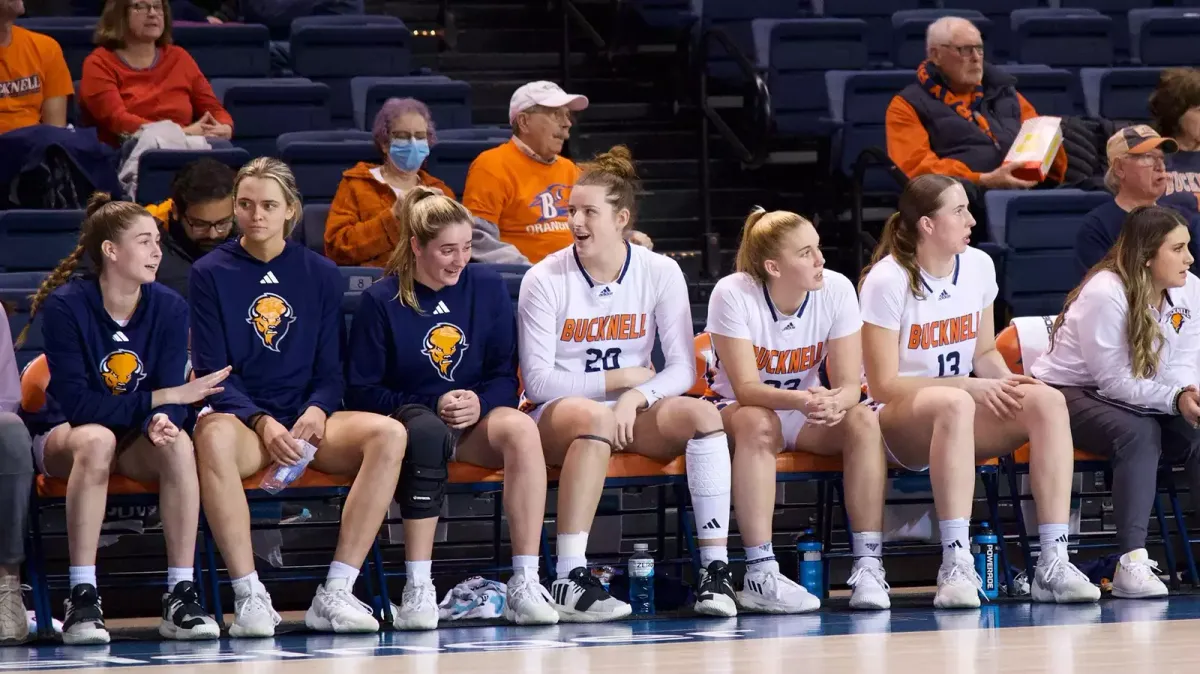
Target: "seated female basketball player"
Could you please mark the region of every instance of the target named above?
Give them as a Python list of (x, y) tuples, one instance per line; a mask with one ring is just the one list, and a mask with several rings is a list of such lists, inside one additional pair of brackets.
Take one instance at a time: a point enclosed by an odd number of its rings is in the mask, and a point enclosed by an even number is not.
[(1061, 389), (1070, 412), (1072, 435), (1079, 449), (1111, 458), (1113, 466), (1113, 507), (1122, 554), (1113, 579), (1113, 596), (1145, 599), (1169, 594), (1145, 548), (1147, 526), (1156, 497), (1159, 457), (1185, 462), (1194, 493), (1200, 493), (1200, 398), (1197, 392), (1197, 359), (1200, 354), (1200, 323), (1192, 318), (1200, 309), (1200, 279), (1188, 272), (1193, 260), (1187, 223), (1173, 210), (1152, 206), (1135, 209), (1127, 216), (1117, 243), (1069, 296), (1051, 331), (1049, 349), (1031, 366), (1033, 376)]
[[(690, 306), (683, 274), (673, 259), (627, 243), (623, 234), (632, 224), (637, 179), (628, 149), (618, 146), (586, 165), (569, 198), (569, 225), (575, 244), (540, 261), (523, 278), (519, 301), (520, 361), (531, 415), (538, 424), (548, 464), (561, 466), (557, 516), (557, 578), (550, 591), (563, 621), (590, 622), (616, 619), (630, 614), (631, 606), (611, 597), (587, 570), (586, 545), (612, 452), (628, 451), (667, 462), (686, 452), (688, 480), (694, 505), (703, 570), (695, 607), (701, 613), (722, 616), (737, 614), (726, 549), (730, 491), (730, 456), (719, 413), (711, 403), (683, 396), (695, 379)], [(667, 366), (656, 374), (651, 368), (651, 350), (658, 335)]]
[(997, 293), (994, 265), (988, 255), (968, 244), (973, 221), (963, 186), (955, 179), (930, 173), (909, 181), (900, 198), (899, 211), (889, 219), (861, 283), (864, 359), (869, 393), (878, 409), (879, 423), (890, 460), (903, 467), (930, 472), (943, 549), (935, 606), (939, 608), (978, 608), (980, 580), (969, 550), (969, 523), (976, 480), (976, 461), (1007, 455), (1029, 441), (1033, 493), (1037, 508), (1041, 551), (1032, 581), (1032, 598), (1040, 602), (1096, 602), (1100, 590), (1068, 561), (1067, 539), (1074, 452), (1064, 395), (1030, 377), (1012, 374), (995, 346), (993, 303)]
[[(776, 479), (775, 456), (781, 450), (844, 455), (847, 506), (851, 523), (854, 566), (849, 582), (854, 589), (850, 602), (852, 608), (885, 609), (891, 606), (881, 561), (883, 500), (886, 470), (877, 416), (860, 402), (861, 322), (854, 285), (843, 275), (825, 268), (814, 225), (795, 213), (757, 209), (746, 220), (737, 257), (737, 272), (720, 280), (711, 293), (707, 325), (717, 357), (712, 389), (724, 401), (717, 402), (733, 446), (733, 498), (747, 559), (747, 571), (739, 602), (743, 608), (781, 614), (817, 610), (820, 601), (781, 573), (771, 548)], [(825, 358), (832, 391), (821, 386), (819, 368)]]
[[(50, 378), (45, 409), (28, 419), (34, 436), (34, 457), (41, 473), (68, 480), (66, 506), (71, 588), (62, 635), (66, 645), (109, 643), (96, 586), (96, 559), (110, 475), (117, 474), (160, 486), (160, 511), (166, 542), (168, 566), (167, 593), (163, 595), (160, 634), (171, 639), (217, 639), (218, 624), (203, 612), (193, 581), (194, 552), (199, 513), (199, 489), (192, 443), (187, 434), (190, 405), (218, 392), (230, 370), (218, 367), (201, 378), (185, 383), (188, 331), (188, 307), (180, 295), (154, 282), (161, 255), (157, 223), (144, 208), (130, 202), (112, 201), (107, 194), (96, 193), (89, 202), (78, 245), (45, 280), (33, 298), (31, 314), (40, 315)], [(98, 274), (71, 278), (86, 253)]]
[(447, 463), (451, 459), (505, 471), (504, 499), (512, 540), (514, 574), (507, 585), (506, 618), (518, 624), (555, 624), (559, 618), (538, 578), (538, 547), (545, 506), (547, 474), (536, 423), (518, 411), (515, 320), (506, 284), (495, 271), (470, 265), (472, 228), (471, 214), (457, 201), (420, 186), (395, 205), (397, 246), (385, 269), (385, 277), (364, 292), (352, 326), (349, 345), (347, 404), (349, 408), (393, 416), (405, 423), (409, 438), (397, 496), (403, 516), (407, 582), (394, 624), (397, 629), (435, 629), (438, 623), (438, 606), (430, 569), (436, 527), (448, 478)]
[(254, 569), (249, 510), (241, 480), (272, 464), (292, 465), (302, 459), (299, 439), (317, 447), (310, 466), (323, 473), (356, 477), (344, 505), (337, 547), (324, 584), (319, 588), (304, 621), (310, 629), (339, 632), (376, 632), (379, 626), (369, 607), (354, 597), (353, 588), (361, 566), (377, 534), (395, 490), (407, 439), (402, 423), (381, 415), (339, 411), (344, 388), (339, 339), (343, 279), (332, 262), (288, 238), (302, 211), (294, 177), (283, 161), (259, 157), (240, 169), (235, 182), (235, 213), (242, 236), (215, 249), (193, 267), (189, 291), (193, 321), (193, 365), (200, 375), (233, 366), (223, 393), (211, 396), (196, 425), (196, 444), (203, 506), (233, 583), (236, 613), (230, 637), (271, 637), (280, 619)]

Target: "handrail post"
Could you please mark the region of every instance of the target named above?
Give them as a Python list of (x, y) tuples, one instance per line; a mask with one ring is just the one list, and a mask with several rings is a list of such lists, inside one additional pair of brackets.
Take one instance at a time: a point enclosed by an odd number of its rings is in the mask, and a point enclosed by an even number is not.
[(719, 278), (720, 256), (719, 236), (714, 230), (712, 218), (709, 131), (709, 120), (706, 112), (708, 95), (707, 86), (707, 67), (702, 67), (698, 69), (699, 75), (699, 91), (701, 111), (699, 129), (699, 141), (700, 153), (698, 170), (701, 211), (702, 241), (704, 256), (704, 266), (706, 275), (711, 281)]

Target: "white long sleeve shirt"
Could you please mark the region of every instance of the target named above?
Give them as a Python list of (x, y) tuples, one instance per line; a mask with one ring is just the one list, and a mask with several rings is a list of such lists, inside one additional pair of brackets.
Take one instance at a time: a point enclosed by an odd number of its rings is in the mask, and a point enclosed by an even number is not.
[(1096, 388), (1103, 397), (1168, 414), (1175, 414), (1174, 399), (1182, 387), (1198, 384), (1197, 359), (1200, 351), (1200, 279), (1188, 272), (1184, 287), (1169, 289), (1161, 306), (1150, 309), (1161, 331), (1163, 342), (1158, 368), (1153, 378), (1134, 377), (1126, 335), (1129, 308), (1123, 285), (1118, 275), (1110, 271), (1100, 271), (1089, 280), (1067, 312), (1063, 323), (1055, 336), (1053, 347), (1038, 358), (1031, 368), (1031, 375), (1053, 385)]
[(674, 260), (639, 246), (627, 245), (626, 263), (619, 276), (611, 283), (599, 284), (589, 277), (576, 255), (574, 246), (555, 252), (532, 267), (522, 281), (518, 304), (519, 352), (525, 399), (539, 405), (564, 397), (579, 396), (600, 401), (614, 399), (623, 391), (605, 391), (605, 371), (630, 367), (650, 367), (655, 338), (659, 337), (666, 366), (647, 382), (637, 387), (651, 406), (663, 397), (682, 395), (696, 380), (690, 303), (683, 273)]

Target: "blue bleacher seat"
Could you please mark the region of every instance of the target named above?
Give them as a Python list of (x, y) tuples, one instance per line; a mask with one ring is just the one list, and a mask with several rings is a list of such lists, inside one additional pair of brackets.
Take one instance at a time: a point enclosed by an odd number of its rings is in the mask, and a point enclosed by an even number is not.
[(425, 170), (447, 184), (461, 200), (469, 166), (480, 153), (489, 149), (503, 144), (507, 139), (494, 137), (485, 139), (467, 140), (441, 140), (432, 147), (430, 156), (425, 165)]
[(467, 129), (438, 129), (437, 134), (439, 141), (448, 140), (481, 140), (496, 139), (505, 143), (512, 135), (511, 128), (504, 126), (480, 126)]
[[(30, 298), (48, 274), (44, 270), (35, 272), (16, 272), (0, 273), (0, 300), (6, 304), (6, 312), (11, 335), (14, 341), (29, 321)], [(22, 368), (44, 350), (44, 344), (39, 326), (35, 325), (27, 334), (23, 347), (14, 351), (18, 368)], [(81, 212), (71, 212), (76, 214), (80, 222), (85, 214)]]
[(211, 83), (215, 94), (233, 118), (235, 131), (232, 143), (255, 156), (271, 156), (275, 155), (277, 135), (294, 131), (323, 130), (331, 126), (329, 103), (330, 92), (327, 85), (313, 82), (304, 78), (270, 78), (266, 79), (236, 78), (232, 79), (214, 79)]
[(1018, 78), (1016, 88), (1021, 95), (1032, 104), (1039, 114), (1057, 116), (1083, 115), (1084, 110), (1078, 76), (1068, 70), (1039, 66), (1009, 64), (998, 67)]
[(1044, 64), (1052, 66), (1074, 68), (1111, 66), (1114, 62), (1114, 24), (1112, 18), (1090, 9), (1061, 9), (1040, 8), (1014, 10), (1010, 16), (1013, 35), (1010, 57), (1018, 63)]
[(1158, 82), (1162, 70), (1155, 68), (1099, 68), (1080, 70), (1080, 77), (1087, 113), (1090, 117), (1102, 117), (1110, 120), (1143, 122), (1149, 120), (1148, 99)]
[(205, 150), (150, 150), (141, 155), (138, 165), (138, 182), (136, 196), (138, 203), (145, 204), (159, 203), (170, 197), (170, 188), (175, 175), (184, 165), (203, 157), (209, 157), (238, 170), (252, 158), (246, 150), (239, 148)]
[(1129, 55), (1130, 43), (1130, 31), (1127, 21), (1127, 14), (1133, 10), (1148, 8), (1155, 4), (1172, 4), (1168, 2), (1156, 2), (1156, 0), (1058, 0), (1059, 6), (1064, 9), (1073, 9), (1084, 8), (1096, 10), (1111, 18), (1113, 22), (1114, 29), (1113, 42), (1118, 62), (1124, 62)]
[(56, 267), (59, 261), (73, 251), (77, 243), (84, 215), (83, 211), (65, 210), (9, 210), (0, 212), (0, 271), (7, 273), (18, 272), (49, 271)]
[(363, 161), (378, 163), (381, 159), (379, 150), (371, 140), (289, 140), (279, 143), (279, 157), (289, 164), (295, 176), (304, 201), (311, 204), (330, 203), (346, 170)]
[[(744, 55), (753, 63), (755, 50), (751, 27), (752, 21), (768, 19), (793, 19), (811, 16), (809, 4), (800, 0), (706, 0), (702, 5), (700, 19), (702, 28), (717, 28), (724, 32)], [(722, 45), (711, 43), (707, 56), (708, 73), (714, 78), (741, 82), (743, 76)]]
[(1131, 45), (1132, 62), (1145, 66), (1187, 66), (1200, 63), (1200, 10), (1183, 8), (1153, 8), (1130, 11), (1128, 16)]
[[(854, 165), (863, 149), (876, 147), (886, 151), (885, 115), (892, 98), (903, 88), (916, 80), (912, 70), (888, 70), (884, 71), (830, 71), (825, 75), (830, 96), (830, 115), (842, 125), (835, 136), (831, 153), (832, 170), (847, 177), (852, 176)], [(900, 188), (884, 170), (872, 169), (867, 172), (864, 184), (866, 191), (898, 193)]]
[(468, 83), (438, 76), (430, 77), (354, 77), (350, 84), (356, 128), (370, 130), (377, 114), (387, 100), (391, 98), (413, 98), (421, 101), (428, 107), (436, 129), (467, 128), (471, 126), (471, 88)]
[(412, 70), (410, 48), (411, 33), (403, 23), (394, 17), (351, 17), (307, 17), (293, 21), (291, 39), (291, 65), (296, 74), (331, 85), (332, 114), (335, 122), (350, 125), (353, 120), (353, 109), (349, 81), (354, 77), (365, 76), (388, 77), (409, 75)]
[(270, 73), (269, 31), (265, 26), (254, 24), (225, 24), (221, 25), (190, 25), (173, 27), (172, 34), (175, 43), (187, 50), (207, 78), (240, 78), (267, 77)]
[(1009, 304), (1014, 316), (1051, 315), (1058, 313), (1066, 294), (1082, 280), (1075, 265), (1074, 246), (1083, 216), (1096, 207), (1113, 199), (1112, 194), (1068, 189), (1038, 191), (991, 190), (985, 196), (991, 239), (1003, 243), (1005, 254), (1003, 278), (1000, 283), (1005, 301)]
[(755, 48), (754, 59), (758, 68), (766, 72), (777, 132), (792, 136), (828, 136), (835, 127), (828, 115), (828, 97), (825, 87), (825, 71), (832, 69), (851, 70), (868, 67), (868, 55), (865, 43), (866, 23), (859, 19), (759, 19), (752, 22), (752, 32)]
[(1011, 40), (1010, 12), (1017, 9), (1035, 8), (1041, 5), (1039, 0), (941, 0), (940, 6), (946, 9), (960, 9), (973, 10), (982, 14), (991, 21), (991, 30), (986, 38), (996, 62), (1002, 62), (1008, 57)]
[(62, 49), (64, 57), (73, 80), (81, 78), (83, 61), (95, 48), (93, 37), (95, 17), (43, 17), (17, 20), (17, 24), (29, 30), (47, 35), (55, 39)]
[(308, 131), (299, 131), (280, 134), (277, 139), (277, 150), (281, 151), (287, 145), (297, 142), (324, 142), (329, 143), (352, 142), (373, 142), (371, 132), (355, 129), (330, 129), (332, 130)]
[(856, 18), (864, 20), (868, 24), (867, 41), (871, 61), (879, 63), (890, 62), (892, 46), (892, 26), (891, 19), (893, 12), (920, 9), (928, 4), (918, 0), (892, 0), (885, 2), (878, 0), (823, 0), (823, 15), (827, 17)]
[(992, 21), (978, 11), (961, 9), (919, 9), (899, 11), (892, 15), (892, 45), (891, 60), (896, 68), (916, 68), (927, 56), (926, 35), (928, 27), (938, 19), (945, 16), (955, 16), (970, 20), (981, 33), (985, 50), (985, 59), (991, 62), (993, 53)]
[(303, 209), (302, 220), (293, 233), (293, 238), (305, 245), (313, 251), (325, 255), (324, 236), (325, 226), (329, 210), (329, 204), (306, 204)]

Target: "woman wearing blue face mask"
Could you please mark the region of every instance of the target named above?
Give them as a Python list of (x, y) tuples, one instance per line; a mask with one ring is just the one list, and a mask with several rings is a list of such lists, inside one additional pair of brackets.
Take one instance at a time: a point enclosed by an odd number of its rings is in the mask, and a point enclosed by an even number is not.
[(427, 107), (418, 100), (393, 98), (387, 101), (376, 116), (373, 125), (373, 137), (383, 159), (381, 165), (362, 162), (345, 172), (329, 210), (325, 233), (325, 254), (339, 265), (385, 266), (397, 242), (398, 225), (392, 212), (394, 203), (417, 185), (438, 190), (452, 199), (456, 197), (450, 187), (421, 169), (435, 141), (434, 126)]

